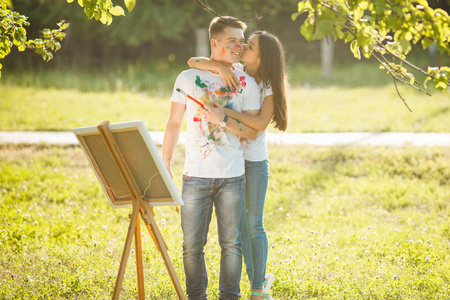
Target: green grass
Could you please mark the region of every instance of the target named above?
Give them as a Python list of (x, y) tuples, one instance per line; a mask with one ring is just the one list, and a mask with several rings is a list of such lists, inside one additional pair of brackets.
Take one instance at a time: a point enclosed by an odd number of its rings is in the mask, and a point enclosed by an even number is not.
[[(413, 112), (409, 112), (397, 95), (391, 85), (379, 87), (345, 88), (334, 86), (320, 88), (294, 87), (290, 99), (290, 108), (288, 132), (328, 132), (361, 131), (373, 132), (388, 131), (411, 132), (450, 132), (450, 98), (448, 93), (440, 93), (427, 97), (411, 91), (404, 91)], [(83, 92), (67, 90), (11, 87), (2, 86), (0, 90), (3, 98), (0, 104), (0, 130), (27, 130), (50, 131), (70, 130), (76, 127), (99, 124), (104, 120), (109, 120), (113, 123), (134, 120), (143, 120), (149, 130), (164, 130), (170, 107), (170, 95), (154, 96), (147, 93), (113, 92)], [(272, 127), (268, 131), (275, 131)]]
[[(278, 299), (446, 299), (450, 297), (450, 226), (448, 222), (450, 211), (450, 154), (447, 148), (321, 147), (288, 147), (270, 146), (271, 171), (266, 208), (265, 225), (268, 232), (270, 247), (268, 271), (277, 277), (271, 294)], [(129, 209), (111, 209), (81, 149), (77, 147), (22, 146), (1, 145), (0, 150), (0, 278), (0, 299), (107, 299), (111, 297), (127, 229)], [(146, 299), (176, 299), (175, 294), (162, 260), (146, 230), (143, 235)], [(173, 207), (157, 207), (155, 216), (169, 249), (174, 267), (184, 287), (184, 274), (182, 266), (180, 217)], [(211, 299), (217, 299), (219, 250), (215, 223), (213, 221), (206, 253), (210, 279), (209, 292)], [(120, 299), (137, 299), (135, 260), (132, 254), (128, 263)], [(179, 188), (184, 149), (180, 146), (176, 151), (174, 166), (175, 184)], [(243, 272), (241, 287), (244, 300), (249, 297), (249, 284)]]
[(115, 92), (128, 91), (135, 92), (150, 91), (154, 94), (165, 94), (172, 89), (174, 81), (179, 72), (187, 66), (173, 63), (163, 62), (154, 62), (156, 63), (141, 65), (130, 65), (120, 68), (107, 66), (102, 69), (92, 68), (89, 70), (82, 70), (77, 67), (71, 67), (65, 66), (60, 68), (48, 65), (44, 68), (38, 68), (34, 70), (26, 69), (9, 69), (3, 70), (0, 80), (0, 84), (4, 86), (36, 87), (40, 89), (51, 89), (74, 90), (85, 92)]
[(98, 124), (105, 120), (116, 122), (135, 120), (144, 120), (149, 130), (164, 130), (170, 107), (169, 97), (160, 98), (141, 93), (116, 92), (112, 93), (102, 92), (82, 92), (67, 90), (31, 88), (0, 88), (6, 100), (0, 102), (0, 129), (5, 130), (27, 130), (50, 131), (70, 130), (76, 127)]
[[(164, 130), (168, 115), (173, 84), (181, 67), (170, 68), (166, 66), (147, 69), (129, 67), (125, 70), (107, 73), (88, 73), (60, 71), (4, 73), (0, 81), (0, 130), (70, 130), (75, 127), (99, 124), (104, 120), (119, 122), (142, 119), (150, 130)], [(292, 85), (290, 96), (290, 108), (288, 132), (327, 132), (360, 131), (376, 132), (385, 131), (416, 132), (450, 132), (450, 92), (431, 91), (434, 96), (430, 97), (403, 86), (399, 86), (402, 93), (413, 112), (409, 111), (398, 96), (393, 83), (373, 64), (362, 63), (335, 67), (332, 79), (326, 81), (321, 78), (320, 67), (313, 65), (299, 65), (291, 68), (289, 72)]]

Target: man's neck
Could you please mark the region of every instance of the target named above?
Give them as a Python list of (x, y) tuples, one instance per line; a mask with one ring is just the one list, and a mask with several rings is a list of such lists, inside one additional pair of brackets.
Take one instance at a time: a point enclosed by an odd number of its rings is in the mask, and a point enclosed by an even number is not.
[(232, 64), (223, 60), (221, 57), (217, 57), (217, 56), (213, 54), (209, 57), (211, 58), (209, 59), (214, 61), (230, 67), (232, 66)]

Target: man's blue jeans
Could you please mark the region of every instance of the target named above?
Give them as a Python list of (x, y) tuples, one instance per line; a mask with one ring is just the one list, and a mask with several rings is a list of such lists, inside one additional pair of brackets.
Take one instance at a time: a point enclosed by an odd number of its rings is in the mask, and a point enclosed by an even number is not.
[(245, 182), (245, 175), (233, 178), (213, 178), (183, 177), (183, 185), (182, 196), (184, 204), (181, 208), (181, 221), (183, 233), (183, 259), (186, 278), (186, 292), (189, 299), (207, 299), (207, 291), (208, 279), (204, 254), (204, 246), (206, 245), (208, 232), (214, 206), (217, 219), (219, 242), (221, 248), (220, 277), (219, 283), (220, 299), (240, 299), (240, 282), (242, 267), (242, 256), (240, 236), (243, 225)]
[(269, 164), (268, 160), (254, 162), (245, 160), (246, 189), (245, 194), (245, 226), (242, 235), (242, 248), (247, 274), (251, 283), (251, 290), (261, 290), (265, 279), (268, 254), (268, 238), (264, 226), (263, 217), (266, 194), (268, 186), (269, 172)]

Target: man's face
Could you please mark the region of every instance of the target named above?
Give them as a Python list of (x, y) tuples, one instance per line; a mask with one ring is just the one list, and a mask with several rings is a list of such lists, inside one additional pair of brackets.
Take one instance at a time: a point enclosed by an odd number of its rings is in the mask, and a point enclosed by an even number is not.
[(216, 59), (219, 59), (224, 62), (232, 64), (233, 63), (239, 62), (243, 51), (244, 39), (244, 34), (242, 29), (227, 27), (224, 31), (216, 36), (212, 41), (213, 49), (213, 53)]

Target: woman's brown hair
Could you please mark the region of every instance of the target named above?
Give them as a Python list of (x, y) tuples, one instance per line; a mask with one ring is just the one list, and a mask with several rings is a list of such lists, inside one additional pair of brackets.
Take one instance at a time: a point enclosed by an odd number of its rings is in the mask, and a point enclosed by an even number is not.
[(287, 98), (288, 80), (285, 71), (286, 66), (284, 49), (277, 37), (272, 34), (265, 31), (256, 31), (251, 35), (258, 35), (259, 44), (260, 60), (261, 62), (259, 71), (264, 88), (271, 87), (273, 92), (274, 105), (274, 114), (272, 121), (278, 130), (285, 131), (288, 123), (288, 109)]

